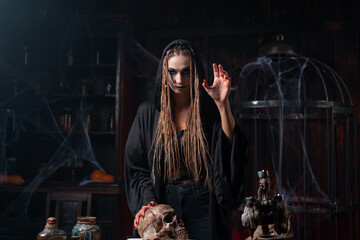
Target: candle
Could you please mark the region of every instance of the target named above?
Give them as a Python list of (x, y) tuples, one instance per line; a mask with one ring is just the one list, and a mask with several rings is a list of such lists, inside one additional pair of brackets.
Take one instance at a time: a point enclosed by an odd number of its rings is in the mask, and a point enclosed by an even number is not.
[(282, 197), (279, 193), (273, 197), (273, 201), (276, 202), (281, 202), (282, 201)]
[(268, 176), (268, 171), (262, 170), (263, 171), (258, 171), (258, 177), (260, 178), (264, 178)]
[(247, 205), (252, 205), (254, 202), (255, 204), (256, 198), (254, 197), (247, 197), (246, 196), (245, 201)]

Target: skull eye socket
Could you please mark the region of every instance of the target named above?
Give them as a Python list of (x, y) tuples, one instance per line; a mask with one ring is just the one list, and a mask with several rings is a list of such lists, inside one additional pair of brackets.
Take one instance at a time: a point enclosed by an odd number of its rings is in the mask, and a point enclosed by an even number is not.
[(170, 213), (168, 214), (164, 217), (163, 221), (167, 223), (171, 223), (173, 221), (174, 213)]

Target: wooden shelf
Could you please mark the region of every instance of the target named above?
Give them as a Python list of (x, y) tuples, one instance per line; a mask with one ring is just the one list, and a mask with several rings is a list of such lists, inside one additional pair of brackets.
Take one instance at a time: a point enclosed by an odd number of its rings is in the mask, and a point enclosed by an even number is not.
[(63, 65), (65, 66), (60, 69), (63, 70), (86, 70), (90, 69), (93, 70), (97, 70), (95, 69), (101, 70), (105, 69), (114, 70), (115, 67), (116, 69), (117, 64), (97, 64), (93, 63), (95, 64), (79, 64)]
[[(66, 135), (70, 132), (66, 132), (48, 131), (39, 131), (33, 130), (35, 131), (25, 131), (24, 134), (33, 135)], [(116, 136), (116, 134), (115, 132), (97, 131), (90, 131), (92, 132), (87, 132), (88, 135), (91, 136)], [(77, 135), (81, 135), (85, 134), (85, 132), (71, 132), (71, 134)]]
[(107, 98), (112, 99), (116, 97), (116, 95), (114, 94), (98, 95), (90, 95), (92, 94), (84, 95), (67, 94), (60, 95), (62, 94), (57, 94), (59, 95), (49, 96), (47, 97), (60, 98)]
[(51, 100), (51, 104), (56, 104), (61, 103), (65, 101), (78, 101), (78, 102), (83, 99), (87, 100), (88, 101), (99, 101), (97, 100), (105, 101), (108, 103), (116, 100), (116, 95), (112, 94), (108, 95), (101, 94), (91, 95), (93, 94), (85, 95), (69, 94), (66, 94), (62, 95), (47, 96), (49, 100), (50, 98)]
[(106, 195), (119, 195), (124, 193), (124, 187), (119, 185), (120, 184), (116, 184), (108, 183), (110, 184), (102, 183), (98, 184), (100, 185), (94, 185), (78, 186), (72, 185), (74, 186), (56, 186), (56, 184), (53, 185), (55, 186), (41, 186), (36, 188), (35, 190), (29, 189), (25, 186), (2, 185), (0, 185), (0, 193), (9, 193), (32, 192), (38, 193), (59, 192), (88, 192), (93, 194)]

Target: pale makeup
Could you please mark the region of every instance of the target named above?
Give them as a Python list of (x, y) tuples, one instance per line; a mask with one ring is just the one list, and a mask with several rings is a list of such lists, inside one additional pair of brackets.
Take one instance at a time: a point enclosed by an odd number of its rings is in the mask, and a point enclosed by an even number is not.
[(168, 63), (168, 84), (175, 94), (180, 94), (180, 95), (189, 93), (190, 81), (190, 56), (182, 55), (183, 54), (179, 55), (174, 55), (170, 57), (169, 56)]

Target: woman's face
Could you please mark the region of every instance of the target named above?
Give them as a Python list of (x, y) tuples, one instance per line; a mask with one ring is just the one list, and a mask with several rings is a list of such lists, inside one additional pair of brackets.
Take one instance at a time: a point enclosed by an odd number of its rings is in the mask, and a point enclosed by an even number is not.
[(181, 55), (174, 55), (168, 58), (168, 84), (174, 93), (175, 94), (180, 95), (189, 94), (190, 88), (190, 57), (191, 56), (179, 54)]

